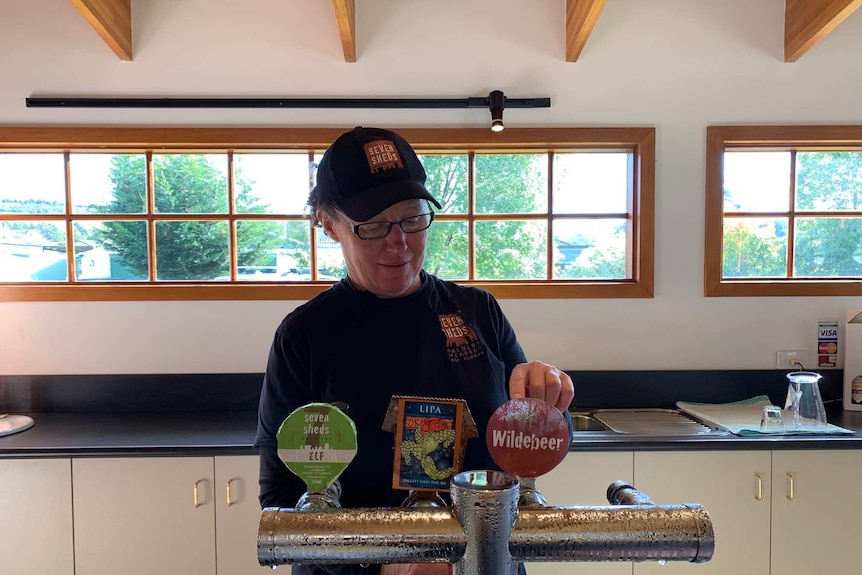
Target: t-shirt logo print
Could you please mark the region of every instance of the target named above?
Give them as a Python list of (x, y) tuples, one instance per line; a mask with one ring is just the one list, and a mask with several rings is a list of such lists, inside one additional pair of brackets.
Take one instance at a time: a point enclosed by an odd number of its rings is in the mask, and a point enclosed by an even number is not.
[(384, 170), (399, 168), (403, 168), (403, 164), (398, 154), (395, 144), (390, 140), (374, 140), (364, 145), (364, 150), (368, 161), (369, 167), (372, 173)]
[(442, 331), (446, 339), (446, 346), (449, 357), (452, 362), (457, 362), (479, 358), (485, 354), (483, 345), (472, 329), (463, 318), (460, 312), (452, 314), (444, 314), (438, 315)]

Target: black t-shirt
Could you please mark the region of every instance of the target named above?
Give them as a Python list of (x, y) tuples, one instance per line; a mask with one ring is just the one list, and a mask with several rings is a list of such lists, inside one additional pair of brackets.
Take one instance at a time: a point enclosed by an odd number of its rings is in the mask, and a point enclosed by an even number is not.
[(357, 429), (358, 452), (341, 477), (342, 507), (392, 507), (400, 504), (408, 492), (392, 489), (394, 435), (381, 429), (392, 395), (403, 395), (465, 399), (479, 430), (479, 438), (468, 439), (463, 470), (496, 469), (485, 444), (485, 427), (496, 408), (508, 399), (508, 379), (514, 367), (527, 359), (497, 301), (485, 290), (461, 286), (422, 272), (422, 287), (415, 293), (402, 298), (384, 299), (353, 289), (345, 279), (288, 314), (276, 331), (268, 362), (261, 395), (256, 443), (261, 453), (260, 500), (262, 507), (293, 507), (306, 488), (303, 482), (289, 471), (277, 456), (275, 435), (283, 420), (295, 409), (311, 402), (345, 402)]
[[(418, 292), (402, 298), (382, 299), (367, 292), (357, 291), (344, 279), (286, 316), (275, 334), (266, 369), (260, 401), (256, 446), (260, 452), (260, 502), (262, 507), (293, 507), (306, 488), (303, 482), (291, 473), (278, 457), (276, 435), (282, 422), (295, 409), (312, 402), (349, 404), (348, 416), (356, 423), (358, 448), (356, 456), (340, 478), (342, 507), (397, 507), (409, 492), (391, 489), (395, 435), (381, 429), (392, 395), (405, 395), (465, 399), (480, 435), (467, 441), (463, 470), (497, 469), (485, 443), (485, 429), (493, 412), (509, 398), (509, 378), (515, 366), (527, 359), (497, 301), (485, 290), (461, 286), (422, 272), (422, 284)], [(373, 575), (379, 573), (380, 565), (293, 565), (293, 574)], [(519, 573), (524, 574), (524, 565), (519, 564)]]

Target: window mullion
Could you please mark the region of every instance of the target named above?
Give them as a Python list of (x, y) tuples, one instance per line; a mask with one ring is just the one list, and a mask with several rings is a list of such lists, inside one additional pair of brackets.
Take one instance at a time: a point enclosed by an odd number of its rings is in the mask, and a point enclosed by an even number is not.
[(796, 207), (796, 170), (797, 150), (793, 148), (790, 152), (789, 200), (788, 209), (787, 258), (787, 267), (786, 272), (787, 278), (794, 278), (795, 241), (796, 217), (795, 205)]
[(546, 279), (550, 281), (554, 279), (554, 273), (553, 269), (554, 263), (554, 235), (553, 199), (554, 165), (554, 151), (550, 149), (547, 153), (547, 183), (546, 216), (547, 227), (546, 250), (547, 261), (546, 266)]
[(66, 252), (67, 256), (66, 260), (68, 281), (72, 283), (76, 282), (76, 260), (75, 239), (72, 221), (71, 177), (70, 164), (70, 151), (66, 150), (63, 154), (64, 165), (65, 199), (65, 216), (66, 244)]
[(154, 180), (153, 153), (149, 149), (146, 153), (146, 207), (148, 234), (148, 240), (149, 274), (149, 282), (154, 283), (156, 280), (156, 268), (157, 264), (156, 249), (156, 244), (155, 199)]
[(476, 245), (476, 232), (475, 228), (476, 224), (475, 211), (475, 152), (471, 150), (468, 154), (468, 173), (467, 206), (468, 228), (468, 280), (476, 280), (476, 263), (475, 259)]
[(229, 273), (230, 281), (236, 281), (238, 272), (238, 252), (237, 221), (235, 207), (235, 188), (234, 165), (234, 154), (233, 150), (228, 150), (227, 157), (228, 208), (229, 228)]

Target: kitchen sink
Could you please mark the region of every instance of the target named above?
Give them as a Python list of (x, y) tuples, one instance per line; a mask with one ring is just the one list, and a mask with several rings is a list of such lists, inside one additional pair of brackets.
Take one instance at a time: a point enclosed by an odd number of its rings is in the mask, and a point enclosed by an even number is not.
[(573, 426), (573, 438), (586, 437), (592, 435), (615, 435), (661, 437), (704, 437), (729, 435), (728, 431), (708, 425), (679, 410), (650, 408), (648, 409), (602, 409), (586, 412), (570, 412)]
[(574, 433), (589, 432), (611, 432), (610, 428), (600, 421), (588, 413), (570, 413)]

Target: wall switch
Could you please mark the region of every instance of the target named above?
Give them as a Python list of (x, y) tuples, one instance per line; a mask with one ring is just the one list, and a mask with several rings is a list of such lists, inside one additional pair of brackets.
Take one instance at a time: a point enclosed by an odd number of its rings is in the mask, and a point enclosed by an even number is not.
[(777, 359), (776, 364), (776, 369), (785, 369), (789, 370), (798, 369), (803, 369), (805, 365), (809, 365), (806, 351), (802, 350), (784, 350), (776, 352)]

